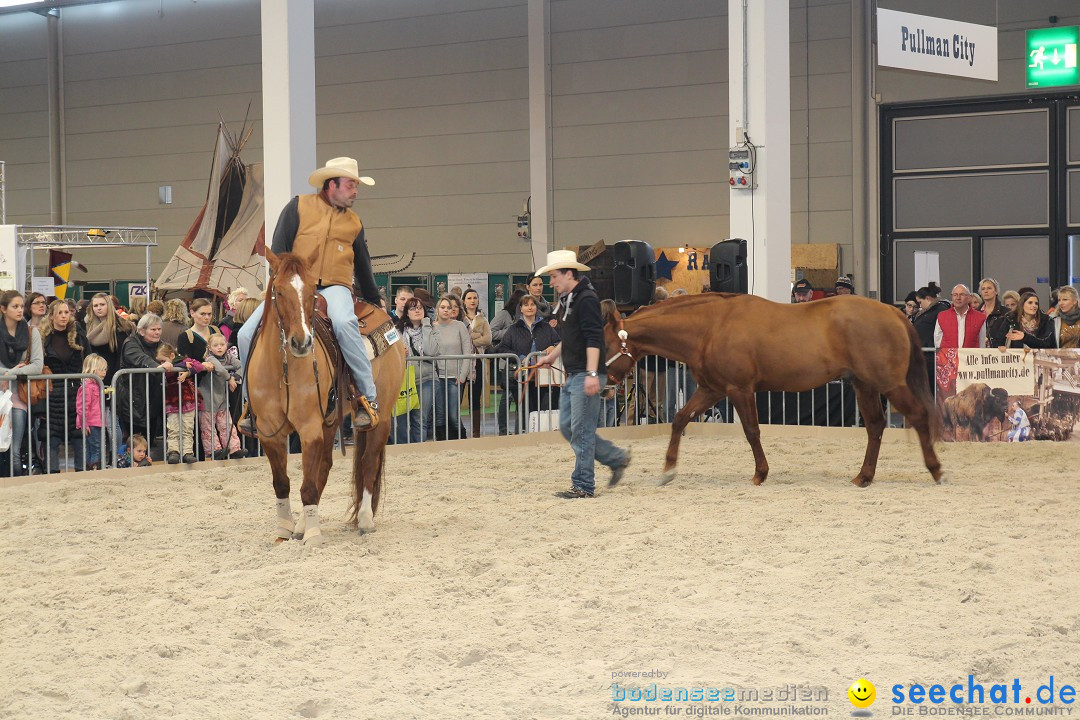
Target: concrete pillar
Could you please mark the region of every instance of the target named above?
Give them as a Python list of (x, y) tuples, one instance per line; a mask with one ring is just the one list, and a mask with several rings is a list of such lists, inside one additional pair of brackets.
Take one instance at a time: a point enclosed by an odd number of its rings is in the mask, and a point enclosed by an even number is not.
[(49, 147), (50, 206), (50, 222), (54, 225), (66, 225), (66, 189), (64, 125), (64, 97), (62, 28), (58, 10), (53, 9), (45, 13), (48, 41), (48, 61)]
[(730, 187), (730, 237), (747, 239), (749, 292), (779, 302), (788, 302), (790, 298), (791, 214), (789, 0), (729, 0), (729, 145), (734, 146), (750, 143), (756, 156), (754, 190)]
[(316, 162), (316, 124), (314, 32), (314, 0), (261, 0), (263, 131), (265, 182), (264, 189), (266, 232), (268, 245), (281, 210), (294, 195), (310, 192), (306, 177), (322, 163)]
[(551, 208), (550, 56), (548, 0), (528, 0), (528, 53), (529, 109), (530, 184), (531, 206), (531, 250), (534, 270), (546, 264), (546, 254), (553, 246), (554, 238)]

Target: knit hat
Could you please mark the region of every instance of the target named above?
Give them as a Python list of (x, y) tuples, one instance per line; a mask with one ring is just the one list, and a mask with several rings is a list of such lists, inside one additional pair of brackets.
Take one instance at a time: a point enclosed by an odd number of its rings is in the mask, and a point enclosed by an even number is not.
[(841, 287), (849, 289), (853, 294), (855, 290), (854, 285), (852, 279), (846, 276), (839, 276), (835, 283), (835, 288), (841, 288)]

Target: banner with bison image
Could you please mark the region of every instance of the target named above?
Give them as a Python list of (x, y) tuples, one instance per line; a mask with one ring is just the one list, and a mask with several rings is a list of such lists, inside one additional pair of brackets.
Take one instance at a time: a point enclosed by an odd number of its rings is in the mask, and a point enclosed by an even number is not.
[(1022, 441), (1031, 440), (1080, 441), (1080, 350), (1042, 350), (946, 349), (938, 351), (935, 372), (937, 401), (944, 421), (945, 441)]

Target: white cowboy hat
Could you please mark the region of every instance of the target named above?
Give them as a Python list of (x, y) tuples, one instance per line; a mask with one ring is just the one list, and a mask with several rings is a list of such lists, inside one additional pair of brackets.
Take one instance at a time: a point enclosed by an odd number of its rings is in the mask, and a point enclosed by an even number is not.
[(534, 275), (541, 275), (557, 269), (576, 269), (582, 271), (590, 271), (591, 268), (577, 261), (577, 256), (574, 251), (566, 250), (557, 250), (548, 253), (547, 258), (547, 264), (535, 271)]
[(339, 157), (328, 160), (324, 167), (316, 170), (309, 176), (308, 183), (314, 187), (321, 188), (327, 179), (342, 177), (350, 178), (368, 186), (372, 186), (376, 183), (371, 177), (358, 175), (358, 163), (354, 158), (344, 157)]

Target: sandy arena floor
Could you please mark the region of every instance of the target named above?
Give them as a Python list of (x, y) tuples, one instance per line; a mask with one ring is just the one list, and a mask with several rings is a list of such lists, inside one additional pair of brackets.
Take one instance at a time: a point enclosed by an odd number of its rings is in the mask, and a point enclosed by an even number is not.
[[(752, 458), (742, 438), (689, 437), (682, 443), (682, 473), (670, 487), (654, 487), (666, 439), (629, 440), (635, 458), (623, 485), (591, 501), (562, 501), (551, 495), (568, 484), (572, 453), (561, 443), (480, 452), (458, 448), (393, 456), (376, 533), (360, 537), (345, 527), (349, 463), (338, 458), (321, 508), (328, 545), (271, 544), (273, 495), (266, 466), (251, 465), (139, 477), (68, 479), (0, 489), (4, 504), (0, 660), (0, 718), (605, 718), (634, 704), (612, 705), (613, 684), (760, 688), (805, 684), (828, 689), (827, 714), (848, 718), (847, 686), (862, 675), (878, 685), (877, 717), (890, 716), (889, 686), (899, 683), (1007, 682), (1017, 677), (1030, 689), (1050, 678), (1080, 686), (1077, 488), (1080, 451), (1075, 444), (946, 445), (941, 452), (951, 483), (932, 485), (915, 444), (885, 443), (875, 485), (863, 491), (848, 484), (862, 460), (863, 439), (765, 438), (772, 471), (766, 486), (751, 487)], [(693, 705), (652, 703), (662, 715), (666, 705), (690, 718)], [(655, 671), (669, 674), (648, 680), (616, 674)]]

